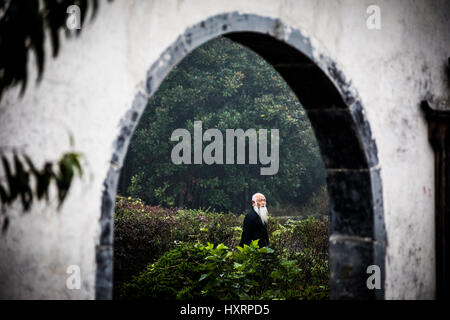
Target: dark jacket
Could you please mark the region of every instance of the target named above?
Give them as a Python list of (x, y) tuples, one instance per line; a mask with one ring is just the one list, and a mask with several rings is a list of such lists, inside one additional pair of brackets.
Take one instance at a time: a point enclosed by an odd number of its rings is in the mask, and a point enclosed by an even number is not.
[(243, 230), (240, 245), (241, 247), (245, 244), (249, 245), (252, 240), (260, 239), (258, 243), (259, 247), (261, 248), (269, 244), (269, 240), (268, 236), (267, 225), (263, 223), (261, 219), (257, 213), (251, 208), (246, 215), (244, 221), (243, 226)]

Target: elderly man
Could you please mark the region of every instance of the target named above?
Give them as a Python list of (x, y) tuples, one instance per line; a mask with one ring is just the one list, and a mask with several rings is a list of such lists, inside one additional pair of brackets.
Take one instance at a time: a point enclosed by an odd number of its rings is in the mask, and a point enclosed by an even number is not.
[(268, 233), (267, 229), (268, 213), (266, 205), (266, 200), (264, 195), (260, 193), (257, 193), (252, 196), (252, 208), (248, 212), (244, 220), (243, 226), (243, 230), (240, 245), (241, 247), (245, 244), (249, 245), (251, 241), (259, 239), (259, 247), (263, 247), (268, 245), (269, 243)]

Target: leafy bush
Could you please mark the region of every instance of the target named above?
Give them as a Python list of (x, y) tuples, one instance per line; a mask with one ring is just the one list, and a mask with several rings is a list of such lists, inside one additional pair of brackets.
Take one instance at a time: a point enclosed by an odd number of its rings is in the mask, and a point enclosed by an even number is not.
[(183, 210), (175, 208), (164, 208), (157, 206), (147, 206), (139, 199), (126, 198), (118, 196), (116, 202), (115, 216), (114, 249), (114, 296), (123, 282), (130, 280), (132, 276), (137, 274), (145, 268), (148, 263), (155, 261), (170, 249), (174, 248), (176, 243), (181, 241), (188, 242), (198, 240), (202, 242), (221, 243), (234, 248), (239, 242), (242, 231), (243, 216), (217, 213), (201, 210)]
[(182, 299), (320, 299), (328, 297), (328, 222), (312, 218), (297, 221), (289, 220), (283, 225), (269, 216), (270, 247), (259, 248), (257, 243), (242, 248), (238, 245), (242, 231), (243, 215), (217, 213), (206, 210), (185, 210), (147, 206), (137, 199), (118, 197), (116, 204), (115, 229), (115, 252), (114, 267), (115, 297), (122, 299), (144, 299), (149, 298)]
[(165, 254), (155, 263), (150, 264), (144, 271), (123, 286), (120, 295), (121, 299), (197, 299), (218, 299), (222, 300), (237, 299), (310, 299), (325, 298), (327, 294), (327, 283), (304, 283), (303, 270), (298, 259), (289, 260), (282, 254), (277, 254), (275, 250), (268, 247), (259, 248), (257, 239), (249, 245), (239, 246), (234, 251), (222, 244), (215, 246), (210, 243), (204, 245), (199, 242), (193, 243), (179, 243), (176, 247)]
[(115, 289), (121, 285), (121, 283), (130, 279), (132, 275), (136, 275), (140, 271), (150, 262), (158, 258), (172, 248), (170, 234), (173, 229), (174, 222), (171, 219), (171, 212), (168, 210), (163, 210), (159, 208), (146, 206), (139, 200), (130, 200), (119, 197), (116, 203), (114, 243), (114, 273)]
[(185, 245), (180, 245), (176, 248), (169, 251), (155, 263), (150, 264), (139, 276), (134, 278), (130, 283), (125, 283), (121, 291), (121, 298), (132, 299), (157, 298), (176, 298), (180, 299), (184, 298), (193, 299), (200, 291), (200, 283), (197, 281), (204, 271), (203, 261), (207, 256), (207, 252), (202, 250), (199, 246), (190, 243)]
[(287, 220), (284, 226), (274, 219), (272, 219), (272, 224), (269, 224), (268, 230), (272, 236), (271, 241), (271, 245), (277, 248), (285, 248), (292, 252), (300, 252), (306, 249), (312, 250), (312, 254), (318, 257), (327, 258), (328, 254), (328, 235), (329, 233), (327, 220), (321, 220), (309, 217), (302, 220)]

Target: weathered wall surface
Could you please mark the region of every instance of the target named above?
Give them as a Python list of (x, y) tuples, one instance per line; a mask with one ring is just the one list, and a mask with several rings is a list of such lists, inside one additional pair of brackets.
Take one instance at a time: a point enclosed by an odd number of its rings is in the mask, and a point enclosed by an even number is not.
[[(94, 22), (84, 26), (80, 38), (63, 41), (62, 49), (56, 60), (47, 56), (43, 80), (38, 84), (33, 83), (36, 75), (33, 61), (30, 62), (30, 80), (25, 95), (19, 99), (17, 87), (6, 93), (0, 105), (0, 144), (19, 147), (41, 165), (46, 160), (55, 160), (69, 148), (69, 133), (74, 136), (75, 149), (85, 155), (85, 174), (81, 180), (76, 180), (62, 209), (57, 212), (55, 203), (35, 205), (30, 213), (22, 214), (19, 205), (7, 211), (11, 218), (8, 233), (0, 240), (0, 298), (91, 299), (95, 297), (95, 246), (98, 241), (102, 185), (109, 167), (114, 141), (118, 134), (120, 120), (129, 108), (136, 93), (143, 87), (147, 71), (165, 49), (169, 46), (190, 26), (216, 14), (236, 11), (278, 18), (285, 24), (304, 31), (328, 51), (329, 56), (337, 62), (359, 93), (378, 148), (383, 184), (383, 193), (388, 244), (386, 260), (386, 299), (425, 299), (434, 297), (434, 178), (433, 155), (427, 140), (427, 126), (419, 108), (420, 101), (427, 96), (437, 101), (449, 100), (449, 90), (443, 66), (450, 53), (450, 3), (446, 1), (272, 1), (242, 1), (238, 0), (220, 1), (126, 1), (116, 0), (111, 4), (104, 2)], [(66, 289), (66, 270), (69, 265), (80, 265), (83, 285), (79, 291)], [(373, 3), (381, 8), (381, 30), (369, 30), (366, 26), (366, 8)]]

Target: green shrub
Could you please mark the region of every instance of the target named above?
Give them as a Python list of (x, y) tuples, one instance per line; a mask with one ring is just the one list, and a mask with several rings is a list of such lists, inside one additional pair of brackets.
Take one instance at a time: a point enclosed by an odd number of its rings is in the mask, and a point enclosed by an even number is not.
[(146, 269), (142, 272), (130, 282), (123, 285), (121, 290), (120, 297), (124, 299), (146, 299), (150, 298), (171, 299), (197, 299), (200, 292), (200, 284), (198, 280), (204, 271), (204, 267), (203, 262), (208, 254), (197, 245), (190, 243), (185, 245), (180, 245), (164, 254), (156, 263), (149, 264)]
[(277, 219), (270, 217), (268, 227), (271, 248), (260, 248), (255, 244), (242, 248), (238, 247), (242, 231), (243, 215), (218, 213), (205, 210), (185, 210), (144, 205), (139, 199), (117, 197), (115, 219), (114, 298), (127, 299), (161, 298), (172, 299), (320, 299), (328, 297), (328, 222), (312, 218), (301, 220), (289, 220), (284, 224), (279, 223)]
[(118, 196), (116, 200), (114, 235), (114, 295), (116, 296), (122, 283), (130, 280), (132, 276), (136, 275), (146, 267), (148, 263), (154, 262), (170, 249), (174, 248), (177, 241), (189, 242), (196, 241), (216, 243), (222, 243), (233, 248), (239, 243), (242, 229), (243, 216), (210, 212), (201, 210), (183, 210), (176, 208), (165, 208), (145, 205), (140, 199), (135, 199)]
[(149, 264), (146, 269), (123, 286), (120, 295), (120, 299), (194, 299), (198, 300), (205, 299), (233, 300), (238, 299), (318, 299), (327, 298), (327, 279), (323, 284), (320, 279), (310, 284), (304, 282), (303, 269), (298, 259), (289, 259), (285, 256), (268, 247), (259, 248), (256, 240), (249, 245), (239, 246), (234, 251), (222, 244), (215, 246), (210, 243), (204, 245), (199, 242), (193, 243), (181, 243), (161, 257), (156, 263)]
[(271, 244), (274, 248), (285, 249), (292, 252), (301, 252), (307, 249), (313, 250), (311, 254), (317, 257), (328, 259), (328, 237), (329, 233), (328, 226), (328, 221), (309, 217), (307, 219), (299, 220), (287, 220), (284, 226), (277, 222), (270, 223), (268, 230), (271, 236), (270, 240)]

